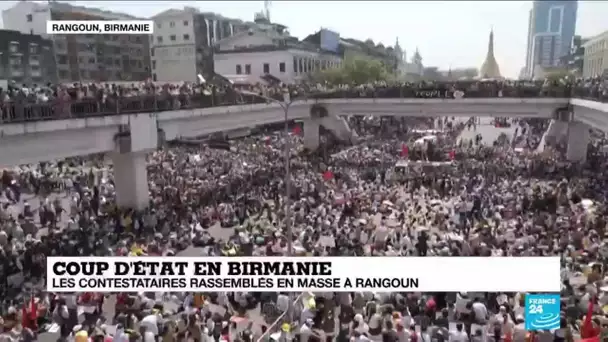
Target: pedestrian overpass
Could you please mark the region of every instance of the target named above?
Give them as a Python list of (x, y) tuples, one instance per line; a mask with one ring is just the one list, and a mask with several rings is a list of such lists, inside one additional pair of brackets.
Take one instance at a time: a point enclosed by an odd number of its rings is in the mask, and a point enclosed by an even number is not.
[(37, 119), (3, 123), (0, 127), (0, 165), (9, 166), (97, 153), (110, 153), (115, 170), (119, 205), (134, 207), (147, 206), (148, 190), (146, 171), (146, 153), (158, 147), (159, 141), (201, 136), (217, 132), (221, 132), (295, 119), (304, 121), (304, 144), (312, 150), (319, 146), (319, 126), (332, 130), (340, 139), (348, 139), (353, 135), (342, 116), (360, 115), (416, 117), (459, 116), (487, 116), (554, 119), (569, 121), (572, 117), (579, 122), (571, 124), (572, 156), (580, 155), (588, 140), (588, 130), (587, 125), (608, 131), (608, 105), (590, 101), (561, 98), (475, 98), (467, 99), (371, 98), (333, 99), (304, 100), (292, 102), (286, 112), (280, 103), (265, 103), (176, 110), (167, 110), (162, 112), (140, 111), (133, 113), (75, 117), (55, 117), (46, 115)]

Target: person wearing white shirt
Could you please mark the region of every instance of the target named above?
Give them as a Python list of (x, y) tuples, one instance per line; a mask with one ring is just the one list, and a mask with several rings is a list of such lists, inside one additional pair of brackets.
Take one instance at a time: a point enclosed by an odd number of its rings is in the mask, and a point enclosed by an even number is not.
[(351, 339), (352, 342), (371, 342), (371, 341), (367, 336), (363, 335), (357, 331), (356, 330), (353, 334), (353, 336)]
[(449, 342), (468, 342), (468, 335), (463, 329), (463, 324), (459, 322), (456, 326), (456, 330), (454, 331), (450, 331), (450, 333)]
[(307, 319), (304, 323), (300, 328), (299, 334), (301, 342), (307, 342), (309, 339), (312, 334), (313, 336), (312, 328), (313, 324), (313, 320), (311, 319)]
[(486, 306), (482, 302), (476, 301), (472, 304), (472, 310), (475, 316), (475, 319), (478, 324), (484, 324), (487, 320), (488, 314)]

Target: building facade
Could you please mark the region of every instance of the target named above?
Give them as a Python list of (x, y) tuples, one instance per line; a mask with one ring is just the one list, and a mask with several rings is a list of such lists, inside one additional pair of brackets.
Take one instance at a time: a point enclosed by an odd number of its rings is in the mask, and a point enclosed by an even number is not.
[(180, 81), (196, 81), (198, 73), (207, 78), (214, 74), (213, 46), (216, 42), (248, 29), (249, 25), (239, 20), (229, 19), (213, 13), (200, 13), (197, 8), (186, 7), (182, 10), (172, 9), (160, 13), (152, 18), (155, 24), (155, 31), (151, 43), (152, 76), (154, 80), (171, 82)]
[(309, 43), (317, 47), (320, 51), (333, 53), (337, 53), (345, 60), (356, 58), (363, 58), (377, 60), (381, 62), (386, 68), (389, 73), (391, 73), (399, 79), (405, 79), (412, 75), (420, 77), (423, 72), (422, 59), (417, 50), (408, 63), (406, 50), (402, 49), (397, 38), (394, 46), (385, 46), (381, 44), (375, 44), (372, 40), (363, 41), (346, 38), (340, 38), (339, 34), (326, 29), (322, 29), (317, 32), (308, 36), (304, 40), (305, 43)]
[(560, 66), (570, 72), (577, 76), (582, 76), (584, 68), (584, 62), (585, 50), (584, 45), (588, 40), (581, 37), (582, 36), (575, 35), (572, 40), (570, 47), (570, 51), (567, 55), (563, 56), (560, 60)]
[(594, 77), (608, 74), (608, 30), (598, 35), (587, 40), (582, 46), (584, 50), (583, 53), (583, 68), (582, 77)]
[(248, 30), (218, 42), (214, 55), (215, 72), (234, 81), (254, 84), (263, 81), (263, 77), (270, 75), (280, 81), (289, 84), (307, 80), (316, 71), (337, 67), (341, 65), (342, 59), (339, 54), (320, 50), (313, 45), (274, 31), (262, 30)]
[(43, 38), (39, 35), (23, 34), (17, 31), (5, 30), (0, 30), (0, 79), (10, 80), (19, 85), (24, 84), (29, 86), (34, 85), (43, 85), (49, 82), (56, 82), (57, 75), (56, 64), (54, 59), (53, 46), (52, 41)]
[(526, 58), (526, 73), (529, 78), (536, 73), (534, 69), (538, 67), (545, 68), (557, 67), (560, 63), (560, 58), (568, 54), (570, 50), (570, 45), (575, 33), (578, 4), (577, 0), (551, 1), (547, 1), (535, 0), (529, 14), (528, 34)]
[(186, 7), (182, 9), (171, 9), (158, 14), (152, 18), (155, 24), (155, 32), (151, 42), (152, 78), (157, 81), (175, 82), (180, 81), (196, 81), (198, 73), (208, 80), (214, 73), (214, 48), (217, 43), (241, 32), (264, 29), (282, 31), (286, 27), (276, 24), (271, 24), (257, 13), (255, 22), (247, 22), (237, 19), (227, 18), (211, 12), (200, 12), (197, 8)]
[(51, 1), (45, 5), (27, 1), (19, 1), (12, 7), (2, 12), (5, 29), (18, 31), (25, 34), (37, 34), (52, 41), (57, 67), (57, 77), (60, 82), (115, 81), (143, 81), (150, 77), (150, 60), (149, 51), (150, 39), (148, 35), (46, 35), (46, 21), (51, 20), (134, 20), (139, 19), (128, 15)]

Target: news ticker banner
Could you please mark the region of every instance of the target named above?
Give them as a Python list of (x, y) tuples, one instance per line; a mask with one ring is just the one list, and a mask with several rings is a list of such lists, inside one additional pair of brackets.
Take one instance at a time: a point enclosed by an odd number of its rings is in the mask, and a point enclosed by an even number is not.
[(183, 291), (253, 291), (257, 292), (304, 291), (330, 291), (337, 292), (370, 291), (487, 292), (559, 292), (561, 287), (559, 257), (330, 257), (326, 258), (318, 257), (47, 257), (47, 290), (53, 292), (146, 292)]
[(47, 34), (153, 34), (154, 28), (154, 22), (151, 20), (113, 20), (103, 21), (81, 20), (72, 21), (64, 20), (47, 20), (46, 30)]

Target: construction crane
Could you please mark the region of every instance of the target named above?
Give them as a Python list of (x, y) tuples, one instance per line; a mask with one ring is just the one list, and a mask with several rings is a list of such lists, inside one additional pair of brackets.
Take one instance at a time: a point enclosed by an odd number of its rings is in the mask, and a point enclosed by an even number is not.
[(271, 1), (269, 0), (265, 0), (264, 3), (264, 13), (266, 18), (270, 23), (270, 13)]

